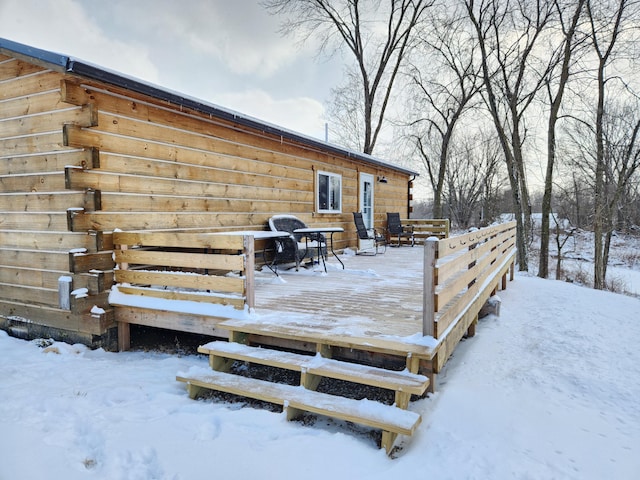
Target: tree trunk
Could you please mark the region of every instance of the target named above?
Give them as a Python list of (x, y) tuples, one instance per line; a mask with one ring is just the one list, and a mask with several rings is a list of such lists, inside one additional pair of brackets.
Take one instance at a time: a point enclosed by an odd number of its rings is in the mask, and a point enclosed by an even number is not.
[[(547, 166), (545, 176), (544, 191), (542, 205), (540, 252), (538, 276), (542, 278), (548, 278), (550, 231), (550, 221), (553, 184), (553, 178), (556, 156), (556, 125), (565, 89), (569, 79), (571, 60), (573, 49), (573, 39), (582, 13), (585, 0), (578, 0), (569, 29), (565, 33), (561, 72), (556, 96), (552, 99), (548, 122), (547, 155)], [(558, 269), (560, 261), (560, 252), (558, 252)]]

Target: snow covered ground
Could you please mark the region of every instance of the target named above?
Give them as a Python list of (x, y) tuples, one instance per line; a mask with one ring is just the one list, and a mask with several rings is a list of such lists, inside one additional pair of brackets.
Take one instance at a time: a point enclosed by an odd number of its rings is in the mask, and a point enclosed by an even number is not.
[(401, 478), (476, 479), (639, 479), (640, 475), (640, 299), (594, 290), (569, 283), (518, 275), (502, 293), (501, 316), (482, 319), (474, 338), (462, 342), (438, 380), (437, 393), (409, 405), (424, 418), (414, 437), (404, 440), (396, 459), (389, 459), (368, 436), (341, 424), (318, 419), (314, 427), (287, 421), (282, 414), (234, 404), (189, 400), (184, 384), (175, 381), (176, 373), (207, 364), (205, 357), (142, 352), (111, 353), (58, 343), (47, 348), (0, 333), (0, 479), (193, 479), (201, 477), (232, 479), (380, 479)]

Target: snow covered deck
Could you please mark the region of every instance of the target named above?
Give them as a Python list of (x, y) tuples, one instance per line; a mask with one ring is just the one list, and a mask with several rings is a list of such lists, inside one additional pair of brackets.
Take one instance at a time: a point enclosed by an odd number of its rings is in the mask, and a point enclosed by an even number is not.
[[(423, 245), (388, 248), (384, 255), (357, 255), (348, 249), (340, 256), (345, 268), (332, 256), (327, 261), (327, 272), (317, 266), (297, 270), (280, 268), (277, 276), (265, 267), (260, 271), (253, 271), (253, 237), (239, 235), (221, 236), (204, 233), (115, 233), (114, 242), (121, 247), (115, 252), (119, 267), (115, 277), (123, 282), (137, 281), (139, 286), (117, 285), (110, 296), (120, 327), (133, 323), (208, 335), (213, 337), (230, 338), (235, 334), (250, 335), (253, 342), (315, 352), (323, 348), (341, 349), (344, 355), (367, 356), (387, 355), (403, 361), (413, 356), (413, 362), (432, 361), (441, 348), (440, 359), (427, 370), (438, 372), (463, 335), (471, 332), (480, 308), (498, 287), (506, 288), (506, 276), (514, 261), (515, 224), (502, 224), (452, 238), (426, 240)], [(164, 269), (179, 260), (180, 266), (190, 268), (188, 276), (172, 270), (158, 272), (149, 262)], [(191, 250), (200, 248), (200, 253), (179, 253), (174, 250), (178, 245)]]
[(256, 274), (255, 291), (255, 313), (251, 319), (223, 322), (221, 326), (253, 324), (257, 329), (259, 325), (272, 332), (279, 331), (284, 338), (298, 337), (309, 342), (317, 340), (343, 346), (355, 343), (382, 351), (399, 349), (416, 352), (420, 351), (427, 356), (435, 344), (433, 340), (422, 336), (424, 250), (422, 246), (389, 248), (384, 255), (369, 256), (348, 254), (341, 256), (345, 269), (332, 257), (327, 263), (328, 274), (320, 269), (279, 270), (279, 278), (267, 270)]

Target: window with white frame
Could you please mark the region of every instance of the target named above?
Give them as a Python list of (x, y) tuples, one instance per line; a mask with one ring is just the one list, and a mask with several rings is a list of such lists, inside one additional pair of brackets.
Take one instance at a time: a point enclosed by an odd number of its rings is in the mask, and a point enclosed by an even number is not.
[(342, 181), (342, 176), (338, 174), (320, 171), (318, 171), (317, 178), (317, 210), (321, 213), (341, 213)]

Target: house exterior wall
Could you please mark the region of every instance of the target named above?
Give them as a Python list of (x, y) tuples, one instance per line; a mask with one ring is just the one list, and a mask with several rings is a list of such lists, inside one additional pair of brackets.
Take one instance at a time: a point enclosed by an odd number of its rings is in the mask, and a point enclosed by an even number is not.
[[(351, 212), (358, 210), (359, 172), (386, 177), (387, 183), (375, 185), (375, 227), (383, 229), (387, 211), (398, 211), (407, 216), (409, 175), (395, 169), (349, 157), (195, 111), (102, 82), (90, 80), (0, 54), (0, 327), (8, 328), (26, 322), (56, 327), (90, 339), (105, 334), (114, 326), (106, 298), (113, 279), (112, 238), (113, 229), (215, 229), (222, 230), (264, 229), (270, 216), (283, 213), (294, 214), (311, 226), (342, 226), (346, 232), (335, 237), (335, 249), (357, 245)], [(318, 214), (315, 203), (317, 170), (342, 175), (342, 213)], [(68, 299), (60, 299), (61, 277), (72, 277), (72, 290), (86, 289)]]
[[(408, 176), (348, 158), (344, 158), (278, 137), (184, 110), (114, 88), (106, 90), (86, 81), (79, 85), (70, 80), (64, 83), (63, 94), (66, 101), (81, 106), (92, 105), (97, 113), (97, 124), (89, 128), (70, 126), (66, 129), (65, 140), (70, 147), (93, 149), (97, 152), (97, 161), (92, 168), (67, 169), (67, 183), (73, 190), (92, 189), (101, 193), (101, 207), (92, 212), (76, 212), (72, 221), (72, 229), (109, 231), (115, 229), (191, 228), (248, 229), (263, 228), (272, 214), (292, 213), (310, 225), (335, 225), (353, 232), (351, 212), (358, 209), (358, 172), (387, 176), (388, 184), (380, 185), (376, 197), (380, 223), (385, 219), (384, 213), (391, 206), (397, 211), (406, 211)], [(315, 177), (317, 170), (341, 174), (343, 185), (343, 204), (341, 214), (322, 214), (317, 212), (315, 202)], [(341, 249), (354, 240), (348, 234), (336, 239)]]
[[(86, 201), (86, 192), (67, 190), (65, 183), (65, 166), (81, 167), (87, 163), (90, 152), (64, 146), (63, 123), (87, 126), (93, 123), (93, 110), (68, 104), (61, 99), (61, 75), (44, 67), (0, 54), (0, 326), (22, 334), (26, 326), (54, 326), (68, 333), (65, 338), (88, 343), (106, 333), (110, 326), (108, 312), (91, 314), (92, 305), (105, 305), (107, 293), (104, 287), (105, 274), (90, 270), (108, 266), (110, 253), (106, 251), (101, 232), (72, 232), (68, 230), (67, 212), (69, 208), (82, 208)], [(59, 286), (61, 279), (71, 278), (73, 288), (89, 294), (76, 294), (67, 299), (67, 308), (60, 309)], [(41, 331), (31, 327), (31, 335), (38, 335)]]

